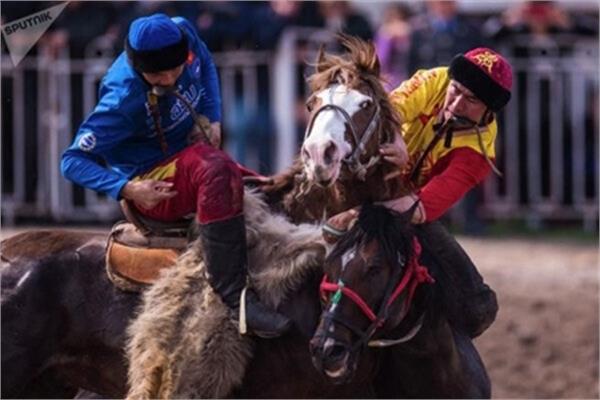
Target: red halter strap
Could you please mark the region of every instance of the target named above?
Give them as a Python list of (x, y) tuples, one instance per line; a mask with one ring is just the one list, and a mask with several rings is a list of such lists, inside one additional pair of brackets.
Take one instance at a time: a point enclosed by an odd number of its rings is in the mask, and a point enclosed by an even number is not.
[(415, 237), (413, 240), (413, 247), (414, 251), (413, 256), (409, 262), (408, 268), (402, 279), (388, 300), (387, 304), (388, 308), (396, 299), (410, 282), (408, 296), (405, 301), (407, 306), (410, 306), (415, 291), (418, 285), (422, 283), (433, 283), (435, 280), (429, 273), (427, 268), (418, 263), (418, 257), (421, 252), (421, 245)]
[[(413, 256), (409, 261), (406, 272), (397, 286), (383, 307), (389, 308), (404, 290), (408, 287), (408, 294), (405, 300), (405, 310), (409, 309), (415, 291), (419, 284), (424, 283), (433, 283), (434, 279), (429, 274), (427, 268), (418, 263), (418, 258), (421, 252), (421, 247), (417, 239), (413, 238)], [(338, 292), (345, 295), (349, 298), (360, 308), (363, 313), (371, 322), (376, 323), (379, 328), (385, 323), (385, 317), (379, 320), (377, 316), (368, 304), (354, 291), (345, 285), (341, 280), (337, 283), (327, 282), (327, 275), (324, 275), (320, 287), (321, 296), (325, 298), (327, 292)], [(386, 315), (387, 311), (380, 315)]]
[(377, 318), (375, 314), (365, 301), (355, 292), (351, 289), (347, 287), (340, 281), (336, 283), (327, 282), (327, 277), (328, 276), (324, 275), (320, 287), (323, 296), (327, 292), (335, 292), (340, 291), (348, 297), (360, 308), (370, 321), (374, 322)]

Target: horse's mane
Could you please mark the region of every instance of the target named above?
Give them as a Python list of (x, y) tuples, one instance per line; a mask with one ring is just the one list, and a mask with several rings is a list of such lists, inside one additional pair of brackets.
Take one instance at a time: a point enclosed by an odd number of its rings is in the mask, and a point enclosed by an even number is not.
[(384, 257), (394, 265), (398, 265), (398, 254), (401, 254), (404, 260), (409, 260), (413, 255), (413, 240), (414, 233), (410, 221), (413, 209), (403, 213), (399, 213), (384, 207), (370, 204), (365, 204), (361, 208), (357, 223), (342, 237), (328, 257), (327, 262), (340, 257), (348, 250), (359, 243), (366, 243), (372, 240), (376, 240), (382, 248)]
[(392, 133), (400, 129), (401, 121), (400, 115), (392, 105), (382, 83), (382, 79), (380, 75), (380, 66), (375, 47), (372, 42), (366, 42), (355, 37), (344, 35), (338, 35), (341, 44), (347, 53), (343, 55), (336, 55), (324, 53), (322, 47), (316, 63), (316, 72), (307, 78), (312, 93), (323, 90), (333, 82), (338, 81), (352, 88), (358, 88), (362, 81), (366, 83), (373, 92), (374, 100), (379, 101), (381, 112), (382, 123), (381, 128), (389, 141), (393, 138)]

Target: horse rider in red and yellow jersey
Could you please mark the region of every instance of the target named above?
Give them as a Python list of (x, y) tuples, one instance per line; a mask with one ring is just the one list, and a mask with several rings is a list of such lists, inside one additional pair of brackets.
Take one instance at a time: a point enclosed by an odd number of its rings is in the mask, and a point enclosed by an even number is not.
[[(381, 152), (386, 160), (395, 163), (409, 192), (401, 197), (384, 202), (386, 206), (400, 212), (406, 211), (417, 203), (413, 218), (419, 240), (440, 268), (444, 304), (450, 321), (454, 326), (472, 337), (480, 335), (494, 321), (498, 308), (495, 293), (484, 282), (473, 263), (461, 247), (437, 220), (471, 189), (481, 182), (494, 170), (495, 144), (497, 129), (495, 114), (507, 104), (511, 96), (512, 68), (504, 57), (489, 48), (477, 48), (453, 58), (450, 66), (418, 71), (390, 94), (391, 103), (401, 113), (403, 142), (398, 140), (393, 144), (383, 146)], [(339, 231), (345, 231), (358, 212), (353, 209), (330, 218), (327, 225)]]

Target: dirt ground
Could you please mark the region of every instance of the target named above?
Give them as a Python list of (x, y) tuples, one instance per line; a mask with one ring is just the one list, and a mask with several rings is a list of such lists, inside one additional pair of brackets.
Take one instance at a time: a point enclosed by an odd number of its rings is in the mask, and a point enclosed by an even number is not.
[(492, 379), (493, 398), (599, 398), (599, 372), (598, 247), (594, 245), (581, 245), (569, 243), (533, 241), (459, 238), (460, 242), (479, 268), (488, 284), (497, 291), (500, 310), (496, 322), (475, 342)]
[[(498, 317), (492, 327), (476, 340), (476, 345), (482, 356), (492, 381), (494, 398), (599, 398), (599, 373), (598, 246), (593, 244), (562, 243), (555, 241), (508, 239), (476, 239), (460, 237), (458, 239), (478, 267), (488, 284), (496, 290), (500, 306)], [(21, 230), (1, 229), (0, 238), (4, 238)]]

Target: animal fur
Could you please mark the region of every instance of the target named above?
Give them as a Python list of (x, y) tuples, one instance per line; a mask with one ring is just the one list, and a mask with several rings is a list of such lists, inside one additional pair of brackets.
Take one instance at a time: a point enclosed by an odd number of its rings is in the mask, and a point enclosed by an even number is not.
[[(197, 240), (179, 257), (176, 267), (166, 271), (153, 286), (144, 293), (142, 306), (137, 317), (128, 329), (129, 339), (127, 349), (129, 361), (129, 399), (167, 398), (223, 398), (242, 382), (247, 364), (252, 354), (252, 339), (238, 333), (237, 321), (208, 284), (200, 244)], [(285, 300), (287, 295), (300, 285), (307, 274), (314, 269), (321, 267), (326, 251), (319, 226), (306, 224), (294, 225), (281, 215), (272, 215), (262, 198), (255, 193), (246, 191), (245, 204), (249, 266), (251, 282), (264, 302), (275, 308)]]

